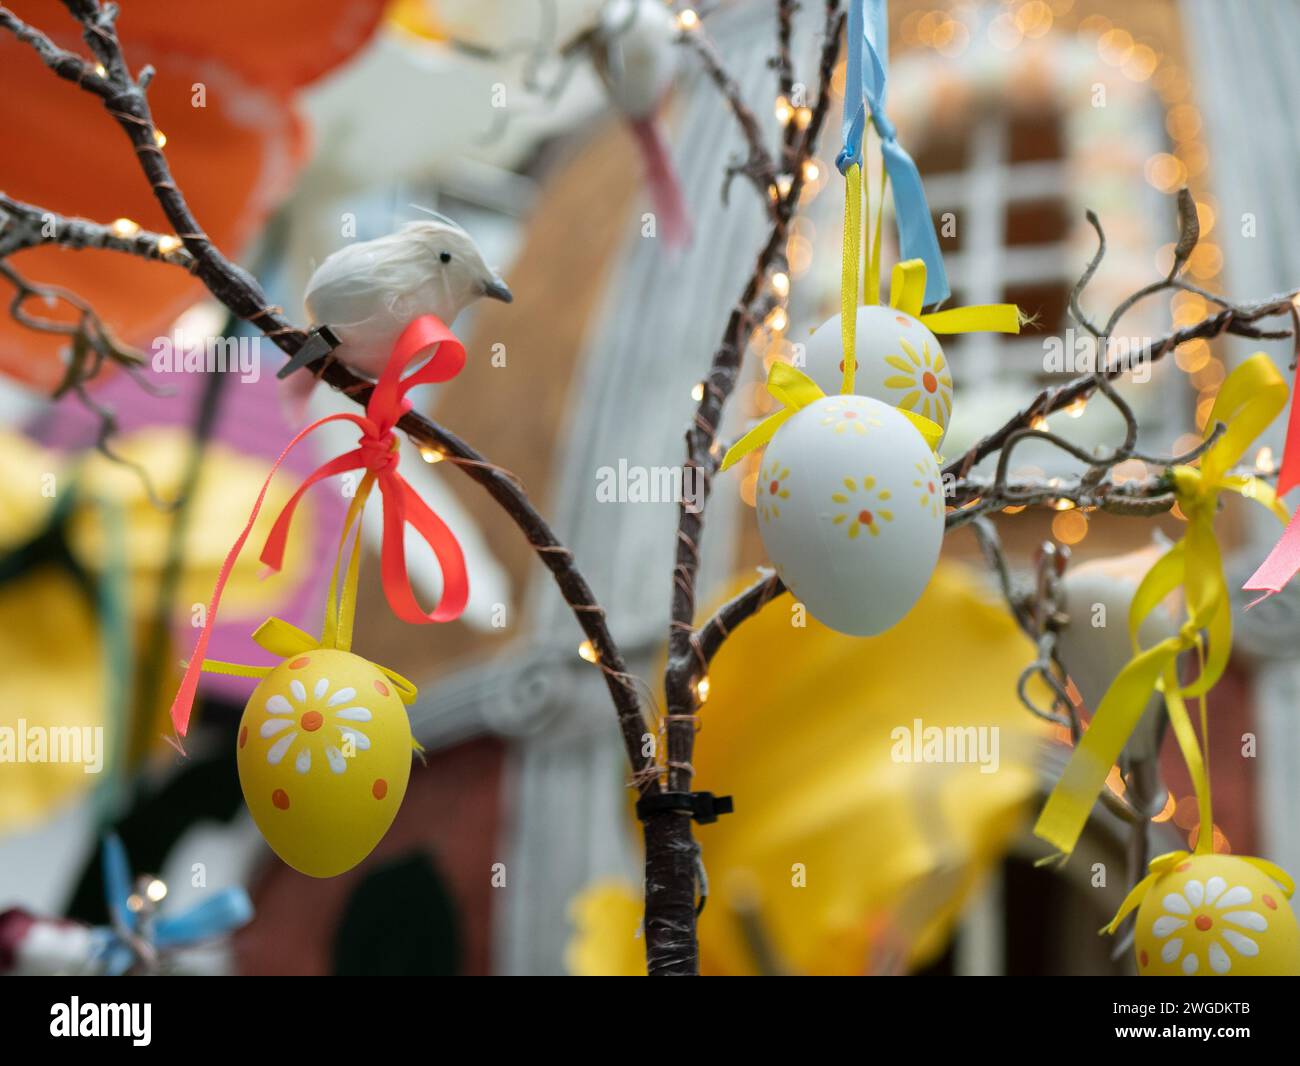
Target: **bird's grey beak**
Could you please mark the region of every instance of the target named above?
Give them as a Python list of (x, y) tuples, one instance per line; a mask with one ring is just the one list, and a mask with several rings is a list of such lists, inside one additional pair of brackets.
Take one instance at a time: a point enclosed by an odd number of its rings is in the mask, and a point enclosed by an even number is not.
[(503, 281), (499, 278), (494, 278), (489, 282), (485, 284), (484, 295), (490, 298), (495, 299), (507, 304), (513, 302), (513, 295), (511, 291)]

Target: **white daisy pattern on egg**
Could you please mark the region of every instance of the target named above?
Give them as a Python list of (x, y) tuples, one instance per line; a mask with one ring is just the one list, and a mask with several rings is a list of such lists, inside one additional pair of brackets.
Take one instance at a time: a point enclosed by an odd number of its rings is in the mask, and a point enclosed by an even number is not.
[[(347, 771), (351, 754), (371, 748), (370, 737), (359, 727), (372, 720), (372, 711), (360, 702), (355, 687), (341, 687), (331, 692), (331, 682), (327, 676), (315, 680), (310, 692), (300, 680), (294, 678), (289, 685), (291, 699), (281, 694), (270, 695), (263, 706), (267, 716), (258, 728), (258, 736), (272, 741), (266, 751), (267, 763), (278, 766), (293, 751), (292, 765), (299, 774), (308, 774), (314, 765), (327, 766), (335, 775)], [(241, 737), (241, 747), (246, 741), (247, 737)]]
[(1267, 931), (1269, 924), (1265, 914), (1256, 908), (1253, 893), (1244, 885), (1230, 885), (1222, 876), (1212, 876), (1203, 882), (1196, 879), (1187, 880), (1181, 891), (1168, 892), (1161, 901), (1163, 911), (1152, 923), (1152, 934), (1161, 941), (1160, 958), (1167, 965), (1177, 964), (1184, 975), (1192, 976), (1205, 971), (1218, 975), (1230, 974), (1235, 958), (1253, 958), (1260, 953), (1259, 935)]

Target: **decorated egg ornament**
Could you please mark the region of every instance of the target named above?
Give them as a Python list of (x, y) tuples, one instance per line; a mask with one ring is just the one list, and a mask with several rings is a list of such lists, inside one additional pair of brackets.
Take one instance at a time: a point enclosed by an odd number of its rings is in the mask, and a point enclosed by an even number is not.
[[(855, 392), (922, 415), (937, 423), (945, 433), (952, 413), (953, 378), (937, 337), (917, 319), (889, 306), (865, 305), (857, 308)], [(806, 372), (828, 396), (839, 392), (844, 378), (844, 356), (840, 315), (835, 316), (816, 329), (806, 346)]]
[(893, 407), (864, 395), (823, 396), (801, 409), (781, 425), (769, 443), (760, 464), (756, 503), (762, 540), (782, 580), (817, 619), (832, 628), (851, 635), (872, 635), (888, 629), (907, 613), (923, 591), (937, 562), (944, 530), (944, 506), (940, 474), (929, 446), (913, 423)]
[(237, 760), (240, 783), (254, 822), (277, 855), (296, 870), (314, 877), (331, 877), (352, 868), (368, 854), (391, 826), (408, 784), (413, 743), (405, 707), (390, 678), (363, 657), (335, 649), (319, 649), (285, 660), (263, 678), (247, 704), (239, 726)]
[(1261, 860), (1228, 855), (1175, 853), (1152, 862), (1152, 875), (1137, 887), (1143, 890), (1137, 916), (1135, 940), (1138, 972), (1143, 975), (1170, 976), (1300, 976), (1300, 938), (1290, 902), (1291, 881), (1280, 869)]

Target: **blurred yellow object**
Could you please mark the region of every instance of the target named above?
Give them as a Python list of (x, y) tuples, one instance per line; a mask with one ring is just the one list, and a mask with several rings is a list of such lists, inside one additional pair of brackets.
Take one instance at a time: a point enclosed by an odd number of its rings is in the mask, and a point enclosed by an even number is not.
[(446, 35), (433, 12), (430, 0), (393, 0), (386, 12), (386, 20), (389, 25), (413, 35), (427, 40), (438, 41), (446, 40)]
[[(96, 601), (99, 585), (113, 559), (114, 532), (105, 525), (106, 514), (121, 515), (126, 574), (120, 576), (128, 611), (138, 634), (154, 609), (174, 515), (152, 503), (138, 472), (97, 452), (77, 457), (46, 450), (20, 435), (0, 432), (0, 552), (10, 551), (37, 538), (53, 516), (54, 503), (72, 492), (66, 532), (70, 550), (91, 581), (84, 585), (66, 568), (42, 565), (0, 583), (0, 832), (35, 822), (99, 782), (98, 773), (86, 773), (83, 762), (26, 762), (8, 749), (45, 729), (101, 730), (102, 773), (111, 769), (111, 754), (130, 739), (115, 736), (110, 707), (128, 708), (137, 734), (159, 739), (175, 678), (164, 678), (157, 707), (141, 708), (142, 694), (132, 691), (139, 663), (114, 661), (110, 676)], [(217, 573), (261, 486), (268, 464), (213, 441), (208, 447), (188, 516), (180, 582), (175, 598), (178, 628), (192, 621), (193, 604), (207, 605)], [(260, 581), (257, 555), (263, 537), (294, 484), (287, 476), (269, 490), (262, 516), (233, 572), (223, 602), (228, 617), (264, 616), (285, 591), (295, 588), (311, 564), (310, 519), (295, 523), (281, 576), (269, 584)], [(183, 427), (155, 427), (114, 439), (118, 455), (145, 468), (163, 501), (176, 498), (191, 448)]]
[[(0, 834), (38, 821), (56, 806), (98, 783), (94, 762), (108, 766), (110, 740), (102, 729), (106, 688), (105, 659), (93, 602), (71, 573), (47, 565), (0, 584), (0, 733)], [(28, 761), (30, 737), (53, 729), (76, 730), (81, 761)]]
[[(268, 464), (264, 459), (249, 457), (219, 442), (210, 442), (187, 517), (182, 574), (176, 601), (179, 605), (208, 604), (219, 568), (243, 525), (265, 477)], [(126, 518), (130, 608), (137, 617), (153, 611), (158, 582), (166, 560), (173, 515), (151, 502), (137, 471), (96, 452), (89, 455), (78, 475), (78, 490), (84, 497), (106, 500), (123, 508)], [(294, 477), (285, 474), (274, 482), (244, 550), (236, 562), (222, 599), (223, 618), (264, 615), (275, 596), (298, 585), (311, 561), (310, 514), (294, 524), (280, 575), (263, 583), (258, 555), (275, 518), (294, 487)], [(114, 451), (122, 458), (145, 468), (161, 500), (173, 500), (179, 491), (189, 455), (188, 434), (179, 427), (152, 427), (114, 440)], [(87, 569), (101, 574), (107, 557), (106, 536), (96, 508), (78, 505), (70, 524), (69, 538), (75, 556)], [(313, 503), (308, 497), (299, 507)]]
[(0, 430), (0, 554), (32, 540), (47, 523), (55, 506), (57, 494), (64, 486), (63, 475), (66, 465), (62, 457), (39, 446), (20, 434)]
[(644, 902), (628, 883), (617, 880), (607, 880), (592, 884), (571, 901), (570, 916), (576, 931), (566, 950), (566, 966), (572, 974), (593, 976), (646, 976), (645, 940), (640, 930)]
[[(790, 595), (783, 596), (735, 631), (711, 665), (711, 700), (703, 711), (693, 762), (699, 787), (735, 796), (736, 813), (697, 831), (710, 881), (710, 899), (700, 922), (701, 967), (704, 974), (859, 974), (892, 965), (916, 968), (940, 953), (964, 902), (983, 874), (995, 863), (1026, 815), (1035, 787), (1034, 758), (1045, 729), (1015, 698), (1016, 680), (1034, 652), (1006, 612), (966, 570), (943, 562), (916, 607), (893, 629), (875, 638), (848, 638), (799, 615)], [(577, 972), (631, 973), (628, 923), (608, 884), (587, 890), (574, 904), (579, 932), (569, 956)], [(639, 894), (625, 887), (623, 896), (640, 912)]]

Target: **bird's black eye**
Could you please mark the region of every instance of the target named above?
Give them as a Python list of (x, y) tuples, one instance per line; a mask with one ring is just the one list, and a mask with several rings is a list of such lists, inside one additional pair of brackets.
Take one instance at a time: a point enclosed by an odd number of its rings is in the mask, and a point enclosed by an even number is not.
[(452, 258), (451, 253), (444, 251), (440, 253), (440, 261), (445, 264), (451, 262)]

